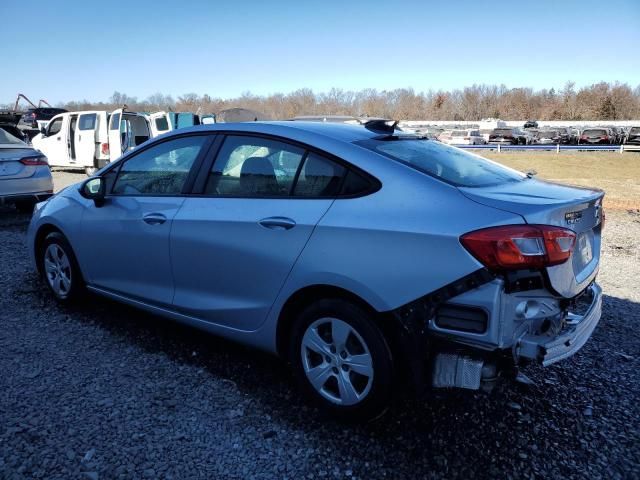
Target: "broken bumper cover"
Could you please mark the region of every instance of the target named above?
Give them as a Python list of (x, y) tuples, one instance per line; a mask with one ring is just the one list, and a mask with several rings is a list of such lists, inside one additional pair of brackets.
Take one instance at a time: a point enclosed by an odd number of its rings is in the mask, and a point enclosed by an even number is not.
[(588, 292), (591, 296), (591, 303), (583, 315), (577, 315), (570, 313), (567, 319), (567, 327), (554, 338), (547, 335), (538, 335), (526, 334), (515, 344), (515, 352), (516, 358), (524, 358), (539, 361), (543, 366), (547, 366), (571, 356), (581, 349), (591, 336), (601, 317), (602, 305), (602, 288), (595, 283), (588, 288)]

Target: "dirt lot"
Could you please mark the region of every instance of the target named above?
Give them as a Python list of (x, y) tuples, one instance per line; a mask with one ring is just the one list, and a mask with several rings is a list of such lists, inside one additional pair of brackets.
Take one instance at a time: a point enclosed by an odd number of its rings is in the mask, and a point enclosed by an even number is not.
[[(640, 479), (640, 323), (639, 263), (640, 213), (616, 210), (607, 213), (600, 280), (606, 294), (603, 318), (593, 337), (578, 355), (544, 370), (533, 366), (527, 372), (537, 384), (527, 388), (503, 383), (490, 394), (440, 391), (423, 400), (397, 403), (388, 415), (368, 426), (345, 426), (323, 418), (301, 400), (285, 367), (276, 359), (162, 319), (96, 297), (73, 309), (57, 305), (30, 269), (23, 248), (28, 217), (3, 208), (0, 217), (0, 479), (265, 478), (579, 478)], [(84, 177), (56, 172), (56, 188)]]

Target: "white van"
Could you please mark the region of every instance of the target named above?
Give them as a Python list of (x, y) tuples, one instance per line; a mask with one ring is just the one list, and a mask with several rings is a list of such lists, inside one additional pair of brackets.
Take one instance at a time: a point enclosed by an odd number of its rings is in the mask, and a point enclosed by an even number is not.
[(87, 175), (91, 175), (98, 169), (149, 139), (172, 130), (168, 114), (164, 112), (149, 114), (130, 112), (123, 109), (118, 109), (110, 113), (103, 111), (91, 111), (69, 112), (56, 115), (32, 140), (33, 146), (47, 156), (50, 166), (72, 169), (84, 169)]

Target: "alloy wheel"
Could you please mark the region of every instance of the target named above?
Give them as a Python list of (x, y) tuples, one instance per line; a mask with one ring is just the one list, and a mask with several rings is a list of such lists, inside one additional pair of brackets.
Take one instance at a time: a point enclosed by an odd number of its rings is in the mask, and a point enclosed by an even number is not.
[(320, 318), (308, 326), (302, 338), (301, 347), (302, 366), (308, 380), (315, 390), (324, 398), (335, 404), (343, 406), (355, 405), (365, 399), (371, 388), (374, 376), (373, 360), (369, 348), (360, 334), (348, 323), (336, 318)]
[(68, 257), (64, 250), (57, 243), (52, 243), (46, 249), (44, 257), (44, 268), (47, 280), (51, 288), (55, 294), (62, 298), (66, 297), (69, 293), (71, 289), (72, 281), (71, 265)]

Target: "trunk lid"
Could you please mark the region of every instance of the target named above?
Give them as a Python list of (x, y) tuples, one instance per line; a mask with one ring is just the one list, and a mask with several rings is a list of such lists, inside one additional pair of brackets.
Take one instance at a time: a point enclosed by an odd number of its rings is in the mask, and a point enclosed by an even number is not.
[(34, 156), (36, 153), (32, 148), (12, 148), (15, 146), (0, 145), (0, 180), (18, 179), (31, 177), (35, 173), (36, 167), (34, 166), (27, 166), (21, 163), (20, 160), (25, 157)]
[(460, 187), (459, 190), (467, 197), (481, 204), (520, 215), (529, 224), (555, 225), (573, 230), (576, 234), (576, 243), (572, 254), (567, 262), (546, 269), (552, 287), (560, 295), (567, 298), (572, 298), (585, 289), (594, 279), (598, 271), (601, 245), (601, 228), (603, 191), (542, 181), (532, 178), (526, 180), (485, 187)]

